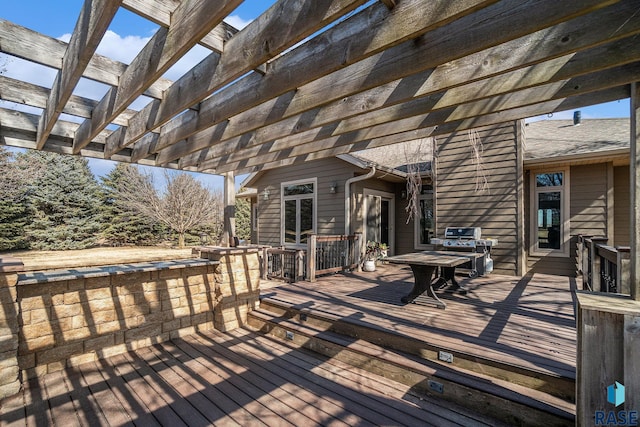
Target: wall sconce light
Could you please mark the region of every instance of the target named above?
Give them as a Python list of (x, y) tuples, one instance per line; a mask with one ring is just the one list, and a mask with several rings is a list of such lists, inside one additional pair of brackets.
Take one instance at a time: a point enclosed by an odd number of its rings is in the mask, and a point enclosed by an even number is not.
[(270, 195), (270, 192), (268, 188), (265, 188), (265, 189), (262, 194), (263, 194), (263, 198), (264, 200), (268, 200)]
[(402, 190), (401, 193), (401, 199), (406, 199), (407, 197), (407, 192), (406, 190)]
[(329, 190), (331, 194), (333, 194), (337, 193), (337, 183), (334, 182), (330, 184), (330, 186)]

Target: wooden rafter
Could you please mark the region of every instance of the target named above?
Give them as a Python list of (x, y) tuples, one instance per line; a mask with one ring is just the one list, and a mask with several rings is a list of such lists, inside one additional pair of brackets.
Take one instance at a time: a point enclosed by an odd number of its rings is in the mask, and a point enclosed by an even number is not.
[[(578, 2), (499, 0), (415, 0), (368, 2), (361, 0), (280, 0), (240, 32), (222, 21), (242, 0), (213, 1), (181, 0), (121, 0), (122, 6), (162, 27), (129, 66), (94, 53), (96, 47), (120, 2), (87, 2), (84, 11), (94, 17), (88, 27), (83, 14), (69, 44), (0, 19), (0, 52), (57, 69), (59, 78), (51, 88), (0, 75), (0, 100), (42, 109), (42, 115), (0, 109), (0, 142), (6, 145), (213, 173), (244, 173), (307, 161), (429, 135), (436, 135), (630, 96), (628, 83), (640, 80), (640, 52), (637, 48), (640, 26), (638, 0), (585, 0)], [(211, 49), (211, 54), (174, 83), (160, 76), (196, 43)], [(73, 90), (81, 76), (112, 87), (101, 100), (73, 95)], [(153, 99), (139, 111), (128, 109), (131, 102), (143, 93)], [(58, 119), (63, 112), (84, 120), (81, 125)]]
[[(108, 155), (138, 140), (149, 128), (153, 129), (163, 124), (188, 107), (200, 101), (215, 91), (275, 56), (333, 20), (339, 15), (360, 5), (364, 0), (336, 0), (321, 2), (310, 0), (283, 0), (272, 7), (228, 41), (223, 54), (212, 53), (168, 89), (162, 101), (144, 109), (132, 119), (130, 128), (125, 131), (121, 138), (114, 137), (108, 144)], [(299, 24), (290, 28), (285, 34), (280, 31), (293, 18)], [(253, 73), (260, 78), (261, 73)]]
[[(622, 8), (614, 13), (603, 11), (575, 19), (557, 27), (548, 28), (452, 61), (445, 61), (444, 65), (420, 71), (413, 75), (354, 94), (350, 90), (339, 94), (336, 100), (327, 104), (328, 84), (325, 90), (315, 89), (315, 98), (308, 95), (305, 87), (232, 117), (229, 121), (201, 132), (160, 152), (158, 156), (159, 165), (182, 157), (201, 149), (208, 149), (208, 154), (197, 153), (190, 159), (219, 157), (249, 146), (262, 144), (290, 135), (345, 119), (356, 114), (360, 115), (379, 109), (410, 101), (424, 105), (430, 102), (434, 108), (441, 108), (472, 99), (476, 99), (577, 76), (591, 70), (603, 69), (626, 63), (637, 58), (634, 46), (638, 42), (632, 37), (620, 42), (602, 45), (607, 40), (608, 28), (616, 27), (628, 20), (629, 8)], [(631, 36), (640, 32), (640, 21), (623, 26), (617, 37)], [(387, 114), (387, 119), (407, 117), (407, 108), (402, 116)], [(557, 41), (565, 37), (572, 41), (559, 45)], [(463, 83), (487, 77), (482, 83)], [(431, 100), (419, 101), (415, 99), (431, 95)], [(279, 116), (276, 108), (280, 105), (286, 106)], [(375, 118), (385, 115), (374, 115), (368, 124), (376, 123)], [(575, 53), (595, 46), (594, 50), (575, 54)], [(433, 51), (423, 51), (424, 55), (434, 55)], [(189, 161), (183, 161), (184, 166), (193, 166)], [(250, 126), (265, 124), (256, 130)], [(477, 63), (486, 64), (478, 71)], [(353, 120), (360, 122), (365, 120), (361, 117)]]
[(129, 106), (148, 87), (174, 64), (198, 42), (201, 38), (222, 21), (241, 1), (237, 0), (214, 1), (210, 0), (183, 0), (172, 14), (171, 23), (168, 28), (162, 27), (158, 30), (127, 68), (120, 78), (120, 84), (115, 88), (110, 89), (100, 102), (94, 111), (100, 113), (95, 115), (89, 120), (85, 120), (78, 129), (74, 143), (74, 153), (78, 153), (83, 148), (121, 112)]

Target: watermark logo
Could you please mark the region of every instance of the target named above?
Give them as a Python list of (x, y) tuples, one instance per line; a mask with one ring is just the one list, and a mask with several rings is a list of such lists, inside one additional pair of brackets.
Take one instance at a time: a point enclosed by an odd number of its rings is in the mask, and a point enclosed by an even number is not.
[[(638, 410), (630, 411), (621, 410), (621, 411), (610, 410), (608, 411), (595, 411), (595, 426), (638, 426), (639, 418), (639, 414)], [(625, 386), (617, 381), (606, 388), (607, 401), (616, 407), (616, 408), (625, 402)]]
[(616, 381), (615, 383), (607, 387), (607, 401), (617, 407), (622, 404), (625, 400), (625, 386)]

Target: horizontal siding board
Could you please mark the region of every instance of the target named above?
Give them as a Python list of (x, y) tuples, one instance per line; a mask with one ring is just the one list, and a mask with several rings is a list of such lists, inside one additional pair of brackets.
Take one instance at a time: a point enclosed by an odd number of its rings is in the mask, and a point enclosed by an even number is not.
[(516, 271), (517, 257), (518, 198), (517, 183), (520, 178), (516, 175), (518, 168), (517, 160), (515, 126), (513, 122), (479, 130), (478, 134), (483, 147), (482, 163), (489, 191), (477, 192), (475, 186), (478, 177), (477, 168), (474, 162), (468, 132), (461, 132), (446, 138), (437, 140), (437, 205), (438, 233), (441, 234), (445, 226), (477, 226), (482, 227), (483, 236), (497, 238), (500, 242), (492, 250), (492, 257), (494, 261), (494, 271), (514, 275)]

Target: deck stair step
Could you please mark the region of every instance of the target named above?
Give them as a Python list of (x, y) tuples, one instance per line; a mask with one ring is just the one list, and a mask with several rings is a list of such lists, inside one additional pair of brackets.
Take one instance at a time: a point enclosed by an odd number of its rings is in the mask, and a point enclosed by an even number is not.
[(297, 306), (276, 299), (265, 298), (261, 299), (261, 308), (267, 310), (275, 316), (292, 319), (304, 324), (331, 331), (355, 338), (366, 340), (386, 348), (394, 349), (417, 356), (423, 359), (439, 362), (442, 354), (451, 356), (452, 362), (446, 366), (454, 366), (493, 377), (553, 395), (567, 401), (575, 403), (575, 372), (569, 371), (560, 374), (542, 369), (537, 366), (526, 368), (501, 359), (503, 355), (496, 357), (492, 350), (482, 349), (473, 352), (467, 351), (471, 345), (467, 343), (461, 345), (455, 342), (441, 339), (436, 342), (428, 342), (367, 322), (363, 322), (355, 316), (341, 317), (334, 314)]
[(574, 425), (575, 404), (545, 392), (495, 378), (482, 373), (470, 371), (454, 364), (422, 358), (410, 353), (380, 345), (372, 340), (363, 339), (334, 330), (333, 326), (340, 319), (332, 319), (329, 314), (316, 315), (299, 311), (276, 304), (265, 304), (249, 314), (249, 327), (286, 341), (294, 345), (346, 363), (410, 386), (417, 393), (445, 399), (513, 425)]

